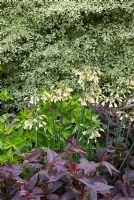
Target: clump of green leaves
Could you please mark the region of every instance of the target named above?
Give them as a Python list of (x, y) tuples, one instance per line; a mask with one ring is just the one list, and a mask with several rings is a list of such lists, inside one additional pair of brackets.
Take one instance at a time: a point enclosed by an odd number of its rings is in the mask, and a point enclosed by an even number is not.
[(65, 84), (58, 84), (50, 90), (52, 91), (43, 91), (34, 95), (29, 98), (25, 99), (28, 108), (23, 109), (18, 115), (6, 114), (1, 116), (0, 124), (1, 126), (0, 130), (1, 140), (1, 144), (0, 148), (2, 153), (7, 156), (5, 157), (0, 156), (0, 162), (8, 160), (8, 155), (9, 151), (12, 156), (10, 156), (13, 160), (13, 153), (15, 150), (23, 152), (27, 149), (38, 146), (43, 147), (50, 147), (54, 149), (63, 149), (68, 138), (73, 135), (77, 137), (80, 127), (82, 131), (83, 135), (80, 139), (80, 143), (85, 146), (87, 145), (87, 141), (93, 140), (100, 136), (98, 130), (100, 122), (97, 115), (93, 114), (92, 108), (85, 106), (84, 121), (80, 121), (82, 105), (81, 104), (79, 95), (70, 94), (74, 91)]

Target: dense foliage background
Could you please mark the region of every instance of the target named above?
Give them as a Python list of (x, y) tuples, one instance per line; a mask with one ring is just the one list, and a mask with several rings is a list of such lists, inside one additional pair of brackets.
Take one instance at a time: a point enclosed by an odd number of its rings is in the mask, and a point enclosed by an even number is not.
[(87, 63), (94, 67), (99, 67), (104, 73), (102, 78), (102, 82), (112, 83), (120, 78), (132, 76), (133, 72), (134, 56), (133, 57), (134, 41), (134, 1), (130, 0), (126, 1), (122, 0), (106, 0), (83, 0), (79, 1), (75, 0), (70, 1), (64, 0), (57, 1), (43, 0), (1, 0), (0, 3), (1, 15), (0, 22), (1, 26), (0, 33), (0, 44), (1, 48), (0, 55), (1, 64), (0, 66), (1, 86), (8, 89), (10, 91), (16, 96), (20, 96), (32, 91), (35, 86), (39, 88), (46, 88), (57, 81), (64, 80), (67, 82), (73, 83), (75, 88), (75, 79), (71, 72), (74, 67), (78, 67), (85, 63)]

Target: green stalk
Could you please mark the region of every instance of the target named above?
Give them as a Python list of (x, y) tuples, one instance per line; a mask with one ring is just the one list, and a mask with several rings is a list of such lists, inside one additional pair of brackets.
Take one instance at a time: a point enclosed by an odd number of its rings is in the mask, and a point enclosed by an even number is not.
[(82, 125), (84, 121), (85, 110), (85, 108), (83, 105), (81, 110), (80, 117), (80, 123), (78, 129), (77, 139), (77, 143), (79, 146), (79, 140), (81, 135), (82, 129), (81, 123)]
[(108, 146), (109, 136), (110, 122), (110, 118), (111, 108), (109, 108), (108, 117), (108, 122), (107, 129), (106, 142), (106, 153), (108, 150)]
[(35, 90), (34, 100), (35, 106), (35, 121), (36, 119), (35, 124), (35, 148), (39, 147), (38, 146), (38, 131), (39, 127), (38, 120), (38, 111), (36, 103), (36, 95), (37, 97), (36, 92)]
[(59, 136), (59, 151), (61, 147), (61, 140), (60, 142), (61, 138), (61, 133), (62, 119), (62, 99), (60, 102), (60, 123)]
[(55, 120), (55, 116), (54, 111), (55, 113), (54, 105), (54, 101), (52, 104), (52, 109), (53, 119), (53, 123), (54, 137), (54, 145), (56, 148), (56, 127)]
[[(133, 142), (128, 152), (123, 160), (123, 161), (119, 168), (119, 170), (120, 172), (125, 163), (130, 153), (134, 146), (134, 142)], [(116, 175), (113, 180), (112, 184), (113, 184), (117, 176), (118, 175)]]
[[(79, 140), (81, 136), (82, 128), (82, 126), (81, 126), (84, 122), (85, 110), (85, 106), (82, 106), (82, 108), (80, 114), (80, 123), (78, 128), (77, 139), (77, 143), (79, 146)], [(84, 86), (84, 95), (86, 95), (87, 85), (87, 81), (86, 79)], [(85, 96), (85, 100), (86, 102), (86, 98)]]
[(88, 156), (87, 154), (88, 158), (89, 161), (92, 160), (93, 154), (92, 144), (90, 142), (88, 145)]
[[(129, 133), (130, 133), (129, 129), (128, 128), (125, 140), (126, 144), (128, 141)], [(131, 124), (132, 123), (129, 123), (129, 127)]]
[[(88, 159), (91, 160), (92, 156), (92, 144), (90, 142), (88, 145)], [(93, 120), (93, 109), (91, 105), (91, 128), (92, 130)]]
[(125, 115), (123, 118), (123, 128), (124, 126), (123, 130), (122, 135), (123, 137), (125, 133), (125, 128), (126, 122)]
[(133, 142), (130, 148), (123, 161), (119, 169), (120, 170), (121, 170), (129, 155), (134, 146), (134, 142)]
[(122, 122), (120, 125), (120, 120), (118, 120), (118, 125), (116, 131), (117, 129), (116, 134), (116, 145), (118, 149), (121, 133), (122, 129)]

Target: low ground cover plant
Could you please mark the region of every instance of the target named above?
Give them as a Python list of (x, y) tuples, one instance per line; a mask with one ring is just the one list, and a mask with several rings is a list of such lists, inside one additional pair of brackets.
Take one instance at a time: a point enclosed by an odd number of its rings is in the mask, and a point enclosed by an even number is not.
[[(133, 172), (130, 168), (127, 168), (125, 173), (122, 179), (116, 182), (115, 187), (108, 184), (110, 175), (113, 179), (119, 171), (111, 164), (102, 157), (100, 157), (100, 151), (97, 152), (96, 162), (88, 161), (85, 156), (86, 154), (86, 150), (77, 146), (76, 138), (71, 138), (68, 142), (66, 147), (64, 151), (56, 152), (50, 149), (44, 151), (41, 149), (34, 149), (26, 155), (21, 158), (22, 159), (20, 163), (16, 165), (2, 165), (0, 168), (0, 198), (3, 200), (7, 199), (14, 200), (31, 200), (29, 199), (38, 200), (72, 200), (84, 200), (98, 200), (112, 200), (133, 199), (134, 195), (133, 188), (131, 184), (134, 179)], [(79, 155), (79, 163), (74, 159), (74, 155)], [(109, 174), (109, 176), (106, 172), (106, 170)]]
[[(74, 137), (68, 144), (64, 151), (59, 153), (49, 149), (45, 152), (40, 149), (34, 150), (24, 157), (20, 165), (12, 165), (10, 166), (4, 165), (0, 167), (0, 198), (3, 199), (17, 200), (18, 199), (22, 200), (33, 199), (48, 199), (53, 200), (64, 199), (68, 200), (73, 199), (92, 199), (97, 200), (98, 195), (106, 199), (111, 198), (111, 190), (113, 187), (108, 185), (106, 180), (99, 174), (103, 167), (107, 169), (112, 176), (114, 172), (119, 172), (111, 164), (105, 161), (101, 161), (97, 163), (88, 161), (85, 157), (86, 151), (81, 148), (76, 146), (76, 142)], [(79, 163), (73, 160), (72, 156), (77, 153), (79, 156)]]

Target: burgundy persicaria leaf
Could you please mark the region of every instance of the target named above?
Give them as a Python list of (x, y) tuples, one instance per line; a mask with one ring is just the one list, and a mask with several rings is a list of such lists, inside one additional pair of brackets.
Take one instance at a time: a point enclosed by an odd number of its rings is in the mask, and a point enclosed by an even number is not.
[(43, 158), (44, 159), (45, 154), (43, 150), (39, 148), (40, 149), (36, 149), (32, 150), (32, 152), (27, 155), (29, 156), (26, 156), (24, 161), (23, 164), (25, 166), (29, 168), (37, 169), (43, 166), (42, 165), (40, 162)]
[(86, 187), (86, 191), (90, 191), (91, 193), (91, 191), (97, 193), (99, 193), (105, 196), (106, 194), (110, 194), (111, 193), (110, 189), (114, 188), (113, 187), (103, 183), (90, 180), (90, 178), (86, 177), (82, 177), (84, 178), (80, 178), (79, 181), (83, 183)]
[(48, 163), (52, 163), (55, 159), (59, 157), (59, 154), (50, 149), (48, 149), (47, 152), (47, 161)]
[(66, 192), (60, 197), (60, 200), (70, 200), (74, 198), (75, 196), (73, 192), (73, 191), (70, 190)]
[(50, 183), (48, 184), (48, 188), (47, 189), (49, 194), (53, 193), (60, 188), (63, 184), (61, 181), (54, 181), (56, 182)]
[(28, 181), (28, 188), (29, 190), (33, 190), (34, 189), (38, 179), (38, 174), (36, 174), (31, 177), (30, 178)]
[(93, 200), (97, 200), (97, 191), (92, 188), (91, 190), (89, 187), (85, 186), (84, 191), (84, 200), (89, 200), (89, 199)]
[(40, 149), (34, 149), (26, 156), (25, 160), (29, 161), (30, 162), (35, 162), (42, 157), (46, 155), (45, 154), (43, 150), (39, 148)]
[(64, 176), (65, 176), (65, 173), (63, 172), (59, 173), (57, 173), (53, 175), (49, 174), (48, 176), (49, 180), (48, 182), (55, 182), (59, 180)]
[(55, 194), (49, 194), (48, 196), (47, 194), (47, 199), (50, 200), (59, 200), (60, 199), (59, 195)]
[(119, 200), (133, 200), (134, 198), (134, 188), (132, 186), (128, 185), (129, 184), (125, 182), (121, 180), (116, 182), (114, 187), (111, 192), (112, 192), (113, 199), (116, 200), (116, 199)]
[(100, 166), (102, 166), (106, 167), (111, 176), (112, 176), (113, 172), (113, 171), (118, 172), (119, 172), (113, 165), (105, 161), (102, 161), (100, 164)]
[(35, 187), (32, 192), (32, 196), (35, 198), (39, 197), (43, 197), (44, 195), (44, 194), (42, 189), (38, 187)]
[(70, 153), (73, 153), (86, 154), (86, 152), (83, 148), (72, 146), (70, 147), (66, 150)]
[(102, 193), (100, 194), (105, 195), (112, 192), (109, 191), (114, 187), (112, 186), (110, 186), (106, 184), (99, 182), (95, 182), (94, 184), (96, 188), (97, 192)]
[(90, 174), (94, 174), (99, 166), (99, 163), (91, 162), (90, 162), (84, 158), (81, 158), (80, 160), (80, 164), (77, 165), (77, 169), (85, 170), (84, 171), (84, 173), (89, 175)]
[(42, 181), (47, 182), (48, 182), (48, 179), (49, 181), (47, 174), (46, 176), (46, 171), (44, 170), (42, 170), (38, 172), (38, 177), (39, 181), (44, 182)]
[(123, 180), (129, 182), (130, 182), (134, 181), (134, 169), (132, 169), (128, 167), (125, 169), (125, 175), (124, 173)]

